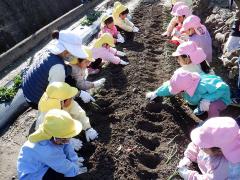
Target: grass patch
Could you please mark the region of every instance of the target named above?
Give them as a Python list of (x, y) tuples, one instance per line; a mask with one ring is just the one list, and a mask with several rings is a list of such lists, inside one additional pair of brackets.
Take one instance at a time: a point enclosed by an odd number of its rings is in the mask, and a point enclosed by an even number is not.
[(22, 81), (22, 77), (19, 75), (17, 75), (13, 80), (13, 85), (10, 87), (0, 87), (0, 102), (7, 102), (13, 99), (21, 85)]

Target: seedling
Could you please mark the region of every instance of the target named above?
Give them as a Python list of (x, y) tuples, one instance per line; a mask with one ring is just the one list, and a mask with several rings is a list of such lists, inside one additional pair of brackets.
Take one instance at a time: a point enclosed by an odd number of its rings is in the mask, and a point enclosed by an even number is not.
[(102, 12), (100, 11), (95, 11), (90, 13), (89, 13), (80, 24), (83, 26), (88, 26), (92, 25), (94, 21), (95, 21), (101, 16)]

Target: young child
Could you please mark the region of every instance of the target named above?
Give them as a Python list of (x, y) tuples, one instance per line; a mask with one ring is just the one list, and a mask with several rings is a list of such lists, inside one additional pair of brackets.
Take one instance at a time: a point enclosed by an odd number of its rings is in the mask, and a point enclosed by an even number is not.
[(188, 6), (185, 5), (185, 3), (181, 2), (177, 3), (173, 6), (171, 13), (174, 16), (171, 20), (167, 28), (166, 32), (163, 33), (162, 36), (168, 36), (166, 37), (174, 36), (178, 37), (180, 34), (180, 30), (183, 22), (185, 18), (191, 15), (191, 11)]
[(204, 113), (204, 112), (208, 112), (208, 118), (219, 116), (220, 112), (225, 109), (226, 109), (227, 105), (231, 104), (230, 91), (229, 87), (219, 76), (206, 74), (201, 74), (193, 73), (185, 71), (176, 71), (169, 81), (163, 83), (163, 85), (153, 92), (146, 93), (146, 98), (149, 98), (151, 100), (159, 96), (170, 96), (182, 93), (184, 99), (188, 104), (192, 105), (196, 105), (198, 107), (194, 111), (194, 115), (200, 115)]
[(70, 62), (70, 65), (72, 69), (71, 77), (76, 81), (76, 87), (82, 90), (88, 90), (92, 88), (96, 88), (101, 87), (103, 86), (106, 80), (105, 78), (100, 78), (102, 79), (93, 82), (87, 81), (88, 73), (88, 68), (87, 68), (91, 62), (93, 62), (96, 60), (92, 57), (92, 53), (91, 49), (85, 46), (83, 48), (86, 53), (88, 56), (88, 58), (84, 59), (76, 58)]
[(121, 4), (118, 4), (116, 8), (114, 9), (113, 14), (114, 23), (117, 27), (119, 31), (123, 34), (124, 34), (126, 42), (128, 39), (129, 41), (133, 40), (134, 36), (133, 32), (134, 33), (139, 32), (139, 29), (127, 18), (129, 11), (127, 7)]
[(206, 60), (207, 60), (208, 63), (212, 62), (212, 40), (209, 33), (207, 29), (204, 25), (202, 25), (200, 21), (201, 21), (199, 17), (194, 15), (192, 15), (188, 17), (184, 20), (181, 30), (181, 33), (187, 34), (189, 36), (189, 40), (192, 41), (194, 41), (198, 46), (202, 48), (207, 56)]
[(69, 139), (79, 134), (82, 130), (82, 126), (80, 122), (72, 118), (66, 111), (56, 109), (52, 109), (44, 116), (44, 121), (35, 132), (28, 137), (28, 141), (24, 143), (20, 151), (18, 158), (17, 166), (18, 176), (20, 180), (40, 180), (42, 179), (47, 180), (60, 179), (64, 179), (68, 177), (74, 177), (79, 174), (87, 172), (87, 168), (82, 166), (83, 158), (81, 157), (79, 158), (74, 150), (70, 144), (69, 146)]
[[(118, 1), (114, 2), (114, 4), (112, 12), (114, 12), (116, 10), (117, 6), (122, 5), (122, 3)], [(127, 17), (129, 21), (131, 21), (132, 17), (128, 12)]]
[(187, 41), (179, 45), (177, 49), (172, 55), (173, 56), (177, 57), (178, 62), (181, 66), (181, 68), (178, 68), (177, 71), (185, 71), (201, 73), (205, 73), (207, 74), (211, 72), (212, 73), (213, 73), (210, 67), (206, 61), (205, 62), (206, 56), (206, 55), (203, 50), (203, 49), (198, 47), (195, 42), (191, 41)]
[(89, 67), (92, 72), (92, 68), (94, 70), (96, 70), (97, 68), (98, 72), (101, 67), (100, 64), (101, 66), (102, 61), (109, 62), (115, 64), (128, 65), (129, 63), (119, 58), (118, 56), (123, 56), (127, 55), (123, 52), (119, 51), (112, 47), (115, 47), (114, 43), (114, 39), (111, 34), (107, 33), (103, 33), (98, 39), (94, 41), (92, 46), (88, 47), (90, 48), (92, 52), (92, 56), (95, 60), (95, 62), (92, 62), (89, 66)]
[(104, 15), (102, 18), (102, 22), (100, 35), (101, 37), (101, 34), (106, 33), (110, 33), (113, 37), (115, 41), (116, 44), (116, 42), (119, 43), (124, 43), (125, 41), (123, 37), (117, 29), (115, 25), (114, 24), (113, 17), (109, 15)]
[[(85, 112), (73, 98), (76, 96), (78, 91), (77, 88), (72, 87), (66, 83), (62, 82), (53, 82), (47, 87), (46, 91), (40, 99), (38, 108), (39, 110), (39, 115), (36, 124), (36, 129), (42, 123), (47, 112), (51, 110), (52, 109), (61, 109), (67, 111), (73, 118), (78, 120), (82, 125), (83, 130), (85, 130), (85, 135), (88, 142), (97, 138), (98, 138), (98, 133), (92, 128), (88, 117), (87, 117)], [(77, 139), (73, 138), (72, 138), (71, 142), (75, 149), (78, 150), (82, 147), (82, 142)]]
[[(191, 138), (192, 142), (188, 146), (184, 154), (184, 158), (180, 162), (178, 166), (178, 170), (181, 177), (185, 180), (236, 180), (240, 179), (240, 143), (240, 134), (239, 127), (235, 120), (229, 117), (216, 117), (208, 120), (201, 126), (195, 129), (191, 133)], [(196, 162), (201, 172), (201, 175), (198, 171), (189, 170), (188, 167), (192, 162)]]

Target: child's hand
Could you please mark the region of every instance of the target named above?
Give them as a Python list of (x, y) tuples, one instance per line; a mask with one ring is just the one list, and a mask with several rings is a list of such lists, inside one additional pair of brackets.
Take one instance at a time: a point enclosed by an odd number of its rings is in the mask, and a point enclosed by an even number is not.
[(139, 32), (139, 28), (138, 28), (134, 26), (133, 28), (133, 32)]
[(146, 99), (148, 99), (152, 100), (156, 98), (157, 96), (155, 90), (154, 92), (150, 92), (146, 93)]
[(117, 42), (122, 43), (126, 42), (125, 41), (123, 36), (119, 33), (117, 36)]
[(105, 78), (102, 78), (94, 82), (93, 83), (95, 88), (100, 87), (102, 87), (104, 84), (106, 80)]
[(187, 158), (187, 157), (183, 157), (185, 158), (181, 159), (177, 167), (180, 168), (188, 166), (190, 166), (191, 162), (190, 159)]
[(190, 172), (190, 169), (189, 171), (187, 167), (181, 167), (183, 168), (179, 168), (178, 171), (180, 176), (185, 180), (187, 180)]
[(116, 55), (122, 57), (126, 56), (126, 53), (125, 53), (121, 51), (118, 51), (117, 50)]
[(87, 167), (85, 167), (81, 166), (79, 169), (78, 175), (82, 174), (87, 172)]
[(85, 133), (86, 139), (89, 143), (91, 141), (89, 140), (93, 140), (97, 138), (98, 138), (98, 134), (97, 131), (92, 128), (88, 129)]
[(201, 111), (209, 111), (210, 103), (211, 102), (205, 99), (201, 100), (201, 101), (199, 106)]
[(164, 37), (170, 37), (170, 33), (168, 33), (167, 31), (162, 34), (160, 34)]
[(81, 90), (79, 97), (83, 100), (84, 103), (89, 103), (91, 101), (95, 102), (95, 100), (88, 92)]
[(69, 142), (70, 145), (73, 145), (71, 146), (75, 149), (73, 150), (79, 151), (82, 147), (83, 145), (81, 140), (75, 138), (71, 138)]

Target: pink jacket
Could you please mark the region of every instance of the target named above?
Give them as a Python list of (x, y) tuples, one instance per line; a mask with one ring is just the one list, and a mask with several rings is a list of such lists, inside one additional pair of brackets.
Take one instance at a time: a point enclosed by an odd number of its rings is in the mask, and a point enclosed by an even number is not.
[(102, 60), (111, 62), (111, 63), (115, 64), (119, 64), (121, 60), (117, 55), (116, 57), (117, 50), (114, 48), (109, 48), (109, 49), (102, 47), (98, 48), (93, 48), (92, 51), (94, 60), (95, 59), (101, 58)]
[(105, 33), (109, 33), (115, 38), (117, 38), (117, 36), (119, 33), (115, 25), (114, 24), (113, 29), (111, 29), (106, 26), (103, 27), (101, 31), (101, 34)]
[(197, 163), (199, 168), (202, 173), (203, 174), (200, 174), (196, 171), (191, 171), (188, 177), (188, 180), (231, 180), (229, 179), (235, 180), (240, 179), (240, 163), (234, 164), (233, 164), (227, 160), (226, 160), (224, 156), (210, 156), (203, 151), (197, 146), (195, 145), (191, 142), (188, 146), (184, 154), (185, 156), (186, 157), (192, 161)]

